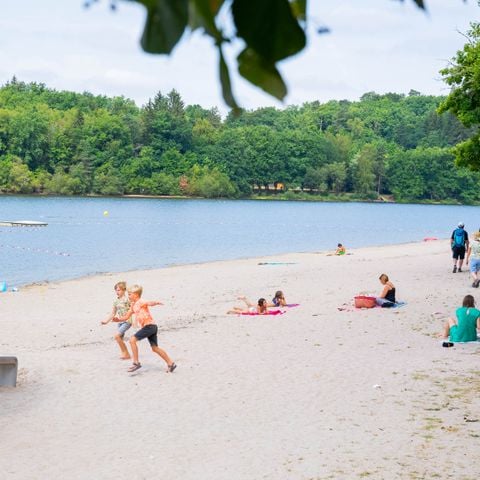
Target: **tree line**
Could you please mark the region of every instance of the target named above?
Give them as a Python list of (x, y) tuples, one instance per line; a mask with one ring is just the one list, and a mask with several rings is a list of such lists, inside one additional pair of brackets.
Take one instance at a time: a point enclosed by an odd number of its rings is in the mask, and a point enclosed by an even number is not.
[(397, 201), (421, 201), (475, 203), (480, 200), (478, 187), (480, 174), (455, 165), (451, 148), (472, 136), (472, 130), (463, 126), (449, 111), (440, 115), (437, 111), (444, 97), (426, 96), (412, 90), (408, 95), (366, 93), (357, 101), (312, 102), (280, 109), (271, 107), (229, 114), (223, 119), (216, 108), (206, 109), (198, 105), (185, 105), (179, 93), (174, 90), (166, 94), (159, 92), (142, 107), (123, 97), (112, 97), (53, 90), (40, 83), (25, 83), (14, 78), (0, 88), (0, 192), (75, 195), (97, 194), (102, 195), (140, 194), (240, 198), (279, 187), (287, 198), (333, 198), (374, 199), (384, 196), (392, 197)]

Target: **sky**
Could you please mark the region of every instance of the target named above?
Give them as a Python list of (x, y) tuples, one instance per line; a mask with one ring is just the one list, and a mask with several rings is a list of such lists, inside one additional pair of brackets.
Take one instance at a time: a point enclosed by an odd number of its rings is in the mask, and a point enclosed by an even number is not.
[[(0, 11), (0, 86), (15, 76), (24, 82), (44, 82), (49, 88), (131, 98), (141, 107), (159, 91), (165, 94), (175, 88), (186, 104), (199, 104), (205, 108), (218, 107), (223, 114), (229, 111), (222, 99), (217, 68), (217, 57), (211, 39), (200, 32), (187, 32), (170, 57), (143, 53), (139, 43), (145, 19), (144, 7), (133, 2), (118, 1), (116, 11), (111, 11), (108, 0), (101, 0), (87, 9), (82, 0), (16, 0), (2, 3)], [(468, 30), (470, 22), (480, 20), (480, 8), (476, 0), (426, 0), (427, 14), (417, 8), (411, 0), (310, 0), (308, 14), (308, 46), (303, 52), (281, 63), (279, 67), (290, 91), (282, 104), (236, 75), (233, 60), (242, 48), (240, 42), (235, 43), (226, 51), (233, 74), (233, 90), (240, 105), (248, 110), (268, 106), (300, 105), (306, 101), (357, 100), (366, 92), (393, 92), (407, 94), (412, 89), (426, 95), (447, 95), (449, 90), (438, 73), (467, 41), (462, 34)], [(328, 26), (330, 34), (317, 34), (318, 27)]]

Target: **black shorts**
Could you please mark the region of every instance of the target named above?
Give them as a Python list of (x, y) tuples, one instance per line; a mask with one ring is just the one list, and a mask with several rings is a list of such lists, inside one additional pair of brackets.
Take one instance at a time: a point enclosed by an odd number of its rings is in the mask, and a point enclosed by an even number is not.
[(454, 259), (458, 259), (459, 257), (462, 261), (465, 257), (465, 247), (461, 247), (455, 246), (452, 249), (452, 255)]
[(148, 338), (148, 340), (151, 346), (158, 346), (158, 342), (157, 335), (158, 329), (157, 325), (153, 324), (149, 324), (138, 330), (134, 335), (137, 340), (141, 340), (145, 338)]

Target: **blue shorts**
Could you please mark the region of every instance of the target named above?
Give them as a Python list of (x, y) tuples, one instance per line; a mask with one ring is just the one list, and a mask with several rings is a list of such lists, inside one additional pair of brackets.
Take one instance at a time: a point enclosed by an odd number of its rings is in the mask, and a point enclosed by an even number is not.
[(126, 321), (124, 322), (119, 322), (117, 328), (118, 328), (118, 332), (122, 338), (126, 332), (131, 326), (131, 323)]
[(471, 258), (470, 261), (470, 272), (475, 273), (479, 271), (480, 271), (480, 258)]

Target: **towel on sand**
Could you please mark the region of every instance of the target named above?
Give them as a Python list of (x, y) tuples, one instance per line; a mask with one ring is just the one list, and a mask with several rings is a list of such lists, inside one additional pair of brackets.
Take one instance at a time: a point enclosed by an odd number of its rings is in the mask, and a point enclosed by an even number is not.
[[(363, 308), (358, 308), (350, 304), (344, 304), (338, 307), (337, 306), (337, 310), (342, 311), (351, 311), (366, 310)], [(399, 308), (404, 306), (408, 303), (401, 301), (398, 302), (389, 307), (386, 308), (388, 309), (395, 308)], [(383, 308), (379, 305), (377, 305), (373, 308)]]
[(280, 315), (286, 313), (285, 311), (279, 310), (272, 310), (270, 311), (265, 312), (267, 313), (248, 312), (243, 312), (239, 314), (241, 315), (255, 316), (258, 315)]

